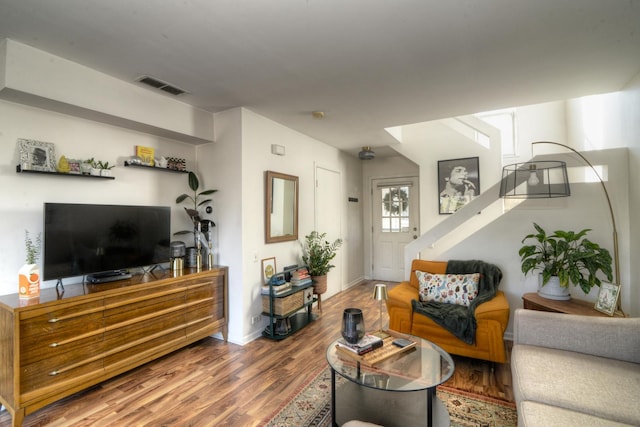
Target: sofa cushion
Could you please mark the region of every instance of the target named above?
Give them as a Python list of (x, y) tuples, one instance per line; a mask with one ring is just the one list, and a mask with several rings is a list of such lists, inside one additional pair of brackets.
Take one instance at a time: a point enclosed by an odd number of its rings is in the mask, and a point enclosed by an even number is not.
[(468, 307), (478, 294), (479, 273), (467, 274), (436, 274), (420, 271), (415, 271), (419, 282), (419, 293), (420, 301), (424, 302), (428, 302), (432, 301), (437, 302), (462, 305)]
[(541, 426), (583, 427), (618, 427), (629, 426), (631, 424), (621, 423), (601, 418), (592, 415), (552, 406), (536, 402), (524, 401), (518, 409), (518, 426), (524, 427)]
[(622, 423), (636, 425), (640, 419), (640, 406), (635, 401), (640, 383), (640, 365), (633, 363), (562, 350), (518, 344), (513, 347), (511, 359), (514, 394), (522, 409), (526, 400), (578, 412)]

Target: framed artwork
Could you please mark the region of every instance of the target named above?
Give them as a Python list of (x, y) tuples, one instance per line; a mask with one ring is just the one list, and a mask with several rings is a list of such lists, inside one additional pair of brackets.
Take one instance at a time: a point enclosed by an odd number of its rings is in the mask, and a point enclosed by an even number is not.
[(453, 214), (480, 194), (479, 163), (479, 157), (464, 158), (438, 161), (439, 209), (439, 214)]
[(261, 260), (262, 270), (262, 274), (263, 284), (267, 285), (270, 279), (276, 272), (276, 260), (274, 256), (270, 258), (266, 258)]
[(54, 144), (40, 141), (23, 139), (18, 139), (18, 143), (20, 154), (20, 165), (23, 170), (30, 170), (50, 172), (56, 172), (56, 166)]
[(617, 303), (620, 291), (620, 286), (612, 283), (602, 282), (600, 286), (598, 297), (595, 304), (595, 309), (608, 315), (612, 317), (617, 307)]

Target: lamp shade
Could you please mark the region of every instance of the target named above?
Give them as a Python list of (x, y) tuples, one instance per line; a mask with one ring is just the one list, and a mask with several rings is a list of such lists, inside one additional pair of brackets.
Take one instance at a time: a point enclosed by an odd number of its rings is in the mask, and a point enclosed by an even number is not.
[(570, 188), (567, 174), (566, 163), (562, 161), (538, 161), (534, 162), (519, 163), (508, 165), (503, 168), (500, 190), (500, 197), (505, 198), (546, 198), (565, 197), (570, 196)]
[(388, 287), (384, 284), (376, 284), (374, 290), (372, 299), (380, 301), (383, 301), (388, 299), (387, 288)]

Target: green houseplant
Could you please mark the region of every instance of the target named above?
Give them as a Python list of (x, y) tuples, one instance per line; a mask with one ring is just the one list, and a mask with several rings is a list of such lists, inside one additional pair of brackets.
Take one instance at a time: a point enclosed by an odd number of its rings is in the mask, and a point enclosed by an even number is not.
[(567, 288), (570, 282), (580, 287), (586, 295), (595, 286), (600, 286), (601, 282), (597, 274), (601, 272), (610, 282), (612, 278), (612, 258), (608, 250), (584, 237), (592, 229), (584, 229), (579, 232), (557, 230), (549, 235), (539, 224), (533, 223), (537, 233), (525, 236), (521, 243), (531, 239), (537, 243), (522, 246), (519, 251), (522, 271), (525, 275), (536, 270), (541, 273), (541, 286), (546, 285), (553, 276), (557, 276), (561, 287)]
[[(176, 198), (176, 205), (186, 201), (191, 203), (193, 207), (191, 208), (184, 208), (193, 224), (193, 230), (183, 230), (173, 234), (178, 235), (194, 233), (194, 246), (198, 248), (198, 242), (201, 237), (197, 234), (198, 224), (201, 224), (201, 231), (205, 233), (209, 232), (209, 227), (215, 226), (214, 222), (210, 220), (204, 220), (202, 219), (198, 210), (199, 208), (212, 202), (212, 199), (206, 197), (218, 191), (214, 189), (204, 190), (199, 192), (200, 184), (198, 177), (194, 172), (190, 171), (188, 173), (188, 184), (192, 194), (183, 193)], [(212, 243), (209, 239), (209, 251)]]
[(342, 244), (342, 239), (338, 238), (333, 242), (325, 241), (326, 233), (320, 233), (313, 230), (310, 234), (305, 236), (305, 240), (301, 244), (303, 252), (302, 259), (304, 264), (307, 265), (309, 273), (314, 279), (314, 293), (319, 294), (326, 292), (326, 274), (335, 266), (330, 263), (335, 257), (338, 249)]

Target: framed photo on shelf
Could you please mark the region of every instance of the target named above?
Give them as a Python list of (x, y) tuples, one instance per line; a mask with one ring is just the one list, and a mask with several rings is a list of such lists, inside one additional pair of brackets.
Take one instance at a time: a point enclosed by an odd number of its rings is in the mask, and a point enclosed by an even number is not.
[(41, 141), (24, 139), (18, 139), (18, 145), (20, 153), (20, 167), (24, 170), (31, 170), (49, 172), (56, 172), (56, 163), (54, 145), (55, 144)]
[(616, 309), (620, 291), (620, 285), (614, 284), (613, 283), (601, 282), (600, 288), (597, 299), (595, 305), (595, 309), (612, 317)]
[(438, 161), (438, 172), (439, 214), (453, 214), (480, 194), (479, 163), (479, 157), (464, 158)]
[(276, 272), (276, 257), (271, 257), (267, 258), (261, 260), (262, 270), (262, 274), (263, 284), (267, 285), (270, 279)]

